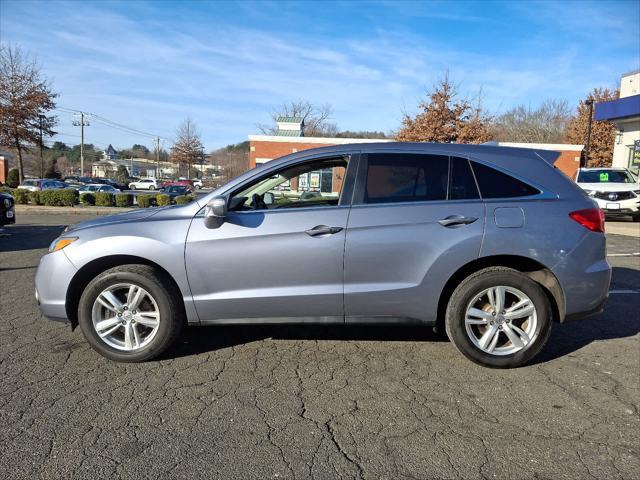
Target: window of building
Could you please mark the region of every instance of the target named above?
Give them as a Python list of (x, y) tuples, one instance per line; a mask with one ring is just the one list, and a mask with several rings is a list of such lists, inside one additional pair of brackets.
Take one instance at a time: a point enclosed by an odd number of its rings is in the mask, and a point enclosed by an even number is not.
[(492, 168), (476, 162), (472, 162), (474, 172), (483, 199), (521, 197), (535, 195), (541, 192), (538, 190), (515, 178)]
[(364, 203), (385, 203), (445, 200), (447, 195), (449, 157), (440, 155), (404, 154), (368, 154), (368, 165)]

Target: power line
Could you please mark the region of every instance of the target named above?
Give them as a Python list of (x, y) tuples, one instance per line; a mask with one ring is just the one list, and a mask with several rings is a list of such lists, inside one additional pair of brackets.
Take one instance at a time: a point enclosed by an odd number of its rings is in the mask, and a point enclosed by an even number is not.
[(70, 113), (79, 114), (83, 114), (92, 118), (102, 124), (119, 130), (155, 139), (160, 138), (169, 141), (173, 140), (162, 135), (159, 135), (137, 129), (109, 119), (100, 115), (93, 113), (70, 108), (57, 106), (56, 109)]

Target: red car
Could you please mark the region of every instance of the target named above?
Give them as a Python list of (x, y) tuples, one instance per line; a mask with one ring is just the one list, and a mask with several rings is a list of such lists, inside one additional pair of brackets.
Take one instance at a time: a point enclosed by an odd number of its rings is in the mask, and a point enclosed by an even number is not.
[(170, 186), (182, 186), (186, 187), (188, 188), (186, 189), (193, 193), (194, 189), (193, 182), (190, 180), (175, 180), (173, 181), (163, 182), (162, 187), (166, 188)]

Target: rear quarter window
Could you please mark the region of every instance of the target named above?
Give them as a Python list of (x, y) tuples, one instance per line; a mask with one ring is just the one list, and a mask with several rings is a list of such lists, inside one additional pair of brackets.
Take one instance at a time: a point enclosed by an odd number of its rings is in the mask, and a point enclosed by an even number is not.
[(509, 175), (492, 168), (476, 162), (471, 162), (474, 173), (483, 199), (524, 197), (540, 194), (539, 190)]

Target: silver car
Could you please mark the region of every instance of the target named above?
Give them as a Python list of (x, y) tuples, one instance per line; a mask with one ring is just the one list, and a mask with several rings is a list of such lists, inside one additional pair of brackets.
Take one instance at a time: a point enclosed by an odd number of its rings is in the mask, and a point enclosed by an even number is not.
[(529, 361), (543, 348), (554, 322), (565, 322), (603, 311), (612, 272), (605, 256), (604, 218), (594, 201), (554, 166), (555, 152), (478, 145), (386, 143), (327, 147), (295, 153), (257, 167), (191, 204), (135, 211), (88, 221), (67, 228), (40, 261), (36, 277), (36, 295), (43, 315), (79, 325), (90, 346), (112, 360), (132, 362), (152, 359), (168, 349), (186, 325), (290, 323), (357, 324), (361, 325), (415, 323), (445, 331), (458, 350), (474, 362), (491, 367), (514, 367)]

